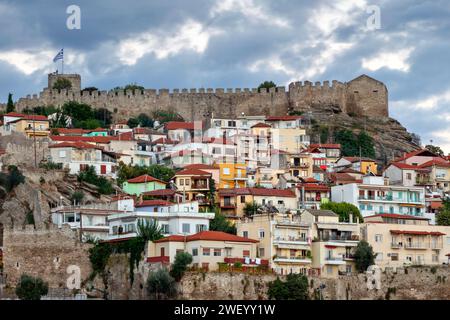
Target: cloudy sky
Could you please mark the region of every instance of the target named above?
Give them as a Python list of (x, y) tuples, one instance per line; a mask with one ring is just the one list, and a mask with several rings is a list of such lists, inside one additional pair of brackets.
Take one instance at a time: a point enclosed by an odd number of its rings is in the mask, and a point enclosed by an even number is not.
[[(149, 88), (244, 87), (255, 87), (264, 80), (272, 80), (282, 86), (294, 80), (311, 81), (335, 80), (346, 81), (364, 73), (383, 81), (388, 87), (390, 95), (390, 113), (411, 131), (420, 135), (423, 143), (435, 142), (450, 153), (450, 0), (402, 0), (392, 1), (358, 0), (309, 1), (303, 0), (107, 0), (90, 1), (40, 0), (0, 1), (0, 101), (5, 102), (8, 92), (13, 92), (15, 100), (27, 94), (38, 93), (46, 84), (46, 74), (58, 68), (51, 60), (62, 47), (66, 50), (65, 72), (81, 73), (83, 87), (94, 86), (104, 90), (134, 82)], [(66, 25), (68, 5), (77, 4), (81, 10), (81, 30), (69, 30)], [(381, 29), (368, 28), (367, 21), (373, 13), (371, 5), (379, 6), (381, 14)]]

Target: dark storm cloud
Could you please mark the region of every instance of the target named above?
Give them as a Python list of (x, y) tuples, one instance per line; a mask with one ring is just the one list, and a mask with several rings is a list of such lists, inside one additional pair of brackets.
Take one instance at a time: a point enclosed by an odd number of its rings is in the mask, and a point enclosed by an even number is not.
[[(282, 86), (293, 80), (349, 80), (364, 72), (386, 83), (390, 94), (391, 114), (403, 123), (408, 129), (421, 135), (424, 141), (432, 139), (450, 149), (449, 117), (443, 115), (449, 113), (450, 71), (450, 6), (448, 1), (370, 1), (360, 0), (325, 1), (263, 0), (214, 0), (90, 1), (0, 1), (0, 97), (3, 102), (9, 91), (15, 92), (15, 98), (31, 93), (38, 93), (46, 83), (46, 73), (57, 68), (50, 60), (62, 46), (67, 51), (66, 71), (82, 73), (83, 85), (108, 89), (131, 82), (136, 82), (151, 88), (238, 87), (254, 87), (264, 80), (273, 80)], [(381, 30), (367, 31), (365, 27), (369, 15), (366, 11), (368, 4), (379, 4), (383, 21)], [(68, 30), (66, 26), (66, 7), (72, 4), (81, 6), (82, 30)]]

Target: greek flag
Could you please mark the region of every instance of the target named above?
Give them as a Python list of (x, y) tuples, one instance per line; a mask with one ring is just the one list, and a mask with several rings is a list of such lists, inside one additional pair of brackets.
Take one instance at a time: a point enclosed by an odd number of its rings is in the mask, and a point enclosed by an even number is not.
[(62, 60), (64, 58), (64, 54), (63, 50), (65, 49), (61, 49), (58, 54), (54, 57), (53, 62), (55, 62), (59, 60)]

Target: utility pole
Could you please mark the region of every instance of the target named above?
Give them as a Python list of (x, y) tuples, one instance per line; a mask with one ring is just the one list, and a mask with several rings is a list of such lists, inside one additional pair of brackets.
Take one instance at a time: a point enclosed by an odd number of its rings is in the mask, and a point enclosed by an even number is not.
[(37, 158), (36, 141), (36, 130), (35, 117), (34, 115), (32, 116), (33, 122), (33, 129), (34, 145), (34, 160), (35, 168), (37, 168)]

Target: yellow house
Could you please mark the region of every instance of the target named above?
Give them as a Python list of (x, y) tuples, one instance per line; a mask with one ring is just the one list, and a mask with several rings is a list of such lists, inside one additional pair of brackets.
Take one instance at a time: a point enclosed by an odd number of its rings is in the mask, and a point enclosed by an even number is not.
[(378, 173), (378, 166), (376, 161), (372, 159), (368, 158), (361, 157), (341, 157), (336, 163), (335, 168), (336, 170), (346, 168), (351, 168), (364, 174), (368, 174), (371, 173), (375, 175), (379, 174)]
[(428, 219), (419, 217), (391, 214), (383, 214), (366, 217), (362, 230), (363, 238), (371, 245), (376, 256), (375, 263), (384, 270), (386, 268), (393, 268), (402, 267), (410, 265), (441, 265), (449, 262), (450, 246), (450, 227), (444, 226), (429, 225)]
[(218, 189), (223, 189), (244, 188), (247, 186), (247, 170), (246, 164), (232, 163), (219, 163), (217, 165), (219, 169), (219, 184)]
[(288, 155), (289, 171), (292, 177), (306, 178), (313, 178), (313, 173), (314, 163), (312, 155), (308, 153), (292, 153)]
[(34, 115), (24, 115), (23, 117), (17, 120), (6, 123), (8, 127), (7, 130), (12, 131), (24, 133), (28, 138), (34, 137), (34, 136), (38, 138), (43, 137), (48, 137), (50, 133), (49, 122), (46, 116)]

